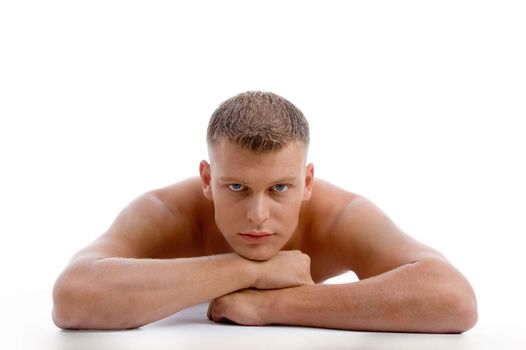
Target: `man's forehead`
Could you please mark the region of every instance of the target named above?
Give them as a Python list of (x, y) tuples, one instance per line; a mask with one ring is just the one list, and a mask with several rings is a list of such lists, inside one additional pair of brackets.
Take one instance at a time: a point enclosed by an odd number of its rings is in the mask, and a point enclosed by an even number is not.
[[(231, 183), (241, 183), (248, 184), (254, 181), (254, 179), (246, 178), (242, 176), (220, 176), (218, 180), (220, 181), (218, 182)], [(264, 182), (268, 184), (284, 183), (291, 182), (295, 182), (298, 180), (298, 176), (290, 175), (286, 176), (280, 176), (270, 177)]]
[(302, 159), (294, 160), (282, 157), (278, 158), (267, 158), (259, 160), (236, 158), (224, 158), (218, 157), (217, 161), (211, 164), (213, 175), (222, 181), (229, 182), (257, 183), (288, 182), (297, 180), (304, 172)]
[(273, 183), (296, 182), (304, 174), (305, 154), (302, 148), (294, 144), (288, 145), (280, 150), (261, 154), (242, 149), (235, 145), (226, 143), (214, 146), (214, 150), (210, 155), (212, 175), (221, 182), (267, 185)]

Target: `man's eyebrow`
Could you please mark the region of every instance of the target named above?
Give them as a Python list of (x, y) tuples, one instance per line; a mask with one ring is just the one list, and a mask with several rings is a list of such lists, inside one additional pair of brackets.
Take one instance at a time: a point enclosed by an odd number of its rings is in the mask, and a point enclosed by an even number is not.
[[(238, 178), (234, 177), (221, 177), (220, 176), (219, 181), (223, 182), (238, 183), (248, 183), (248, 182)], [(297, 180), (296, 176), (286, 176), (271, 182), (272, 184), (277, 183), (292, 182)]]

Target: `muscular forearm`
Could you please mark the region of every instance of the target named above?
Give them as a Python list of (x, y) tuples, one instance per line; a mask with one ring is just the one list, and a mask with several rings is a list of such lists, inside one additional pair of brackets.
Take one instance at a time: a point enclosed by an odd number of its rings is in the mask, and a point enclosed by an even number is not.
[(54, 321), (59, 327), (81, 329), (113, 329), (134, 328), (163, 318), (185, 308), (237, 290), (250, 287), (254, 282), (254, 275), (249, 261), (233, 253), (206, 257), (161, 260), (151, 259), (110, 258), (74, 265), (60, 276), (54, 288)]
[(444, 333), (459, 333), (471, 328), (476, 321), (476, 303), (473, 291), (463, 276), (446, 263), (434, 260), (413, 263), (374, 277), (348, 284), (304, 286), (273, 291), (268, 291), (267, 296), (271, 302), (265, 303), (267, 307), (265, 312), (266, 322), (278, 324), (289, 324), (355, 330)]

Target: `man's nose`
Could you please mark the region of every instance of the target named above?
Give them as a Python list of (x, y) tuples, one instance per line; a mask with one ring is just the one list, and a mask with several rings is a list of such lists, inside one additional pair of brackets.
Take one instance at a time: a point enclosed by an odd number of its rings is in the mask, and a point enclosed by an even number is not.
[(263, 194), (258, 196), (254, 196), (250, 201), (249, 206), (247, 212), (247, 218), (250, 222), (254, 224), (259, 225), (266, 221), (269, 217), (269, 206), (267, 200)]

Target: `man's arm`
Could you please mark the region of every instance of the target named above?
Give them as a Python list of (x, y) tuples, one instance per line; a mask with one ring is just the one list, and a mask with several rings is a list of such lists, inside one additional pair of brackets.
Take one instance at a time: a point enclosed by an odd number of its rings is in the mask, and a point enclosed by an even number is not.
[(426, 259), (415, 263), (405, 265), (383, 274), (356, 282), (345, 284), (325, 285), (321, 284), (266, 291), (245, 290), (216, 299), (209, 309), (209, 318), (220, 323), (225, 318), (241, 324), (253, 325), (282, 324), (353, 330), (400, 332), (459, 333), (472, 328), (476, 321), (476, 306), (472, 298), (466, 298), (464, 291), (455, 289), (454, 285), (464, 283), (456, 280), (459, 276), (449, 265), (438, 259)]
[(243, 288), (251, 287), (254, 276), (247, 261), (234, 254), (221, 255), (197, 258), (161, 259), (106, 258), (98, 260), (79, 261), (69, 267), (56, 282), (53, 295), (54, 301), (53, 320), (58, 327), (68, 329), (122, 329), (135, 328), (163, 318), (192, 305), (204, 302), (211, 298)]
[[(133, 202), (118, 216), (111, 229), (88, 247), (77, 254), (56, 281), (53, 292), (53, 319), (57, 327), (71, 329), (121, 329), (134, 328), (163, 318), (185, 308), (240, 289), (252, 287), (269, 289), (313, 283), (309, 273), (310, 261), (307, 256), (299, 252), (285, 252), (266, 262), (256, 262), (245, 259), (235, 254), (229, 254), (201, 257), (183, 257), (172, 259), (152, 259), (147, 256), (167, 245), (187, 243), (185, 236), (192, 227), (184, 224), (187, 220), (166, 208), (160, 200), (148, 193)], [(268, 279), (270, 272), (275, 270), (283, 272)], [(186, 247), (191, 254), (192, 246)]]
[(467, 280), (439, 253), (417, 242), (399, 231), (382, 212), (368, 201), (361, 199), (346, 208), (337, 224), (332, 242), (343, 248), (332, 258), (347, 261), (347, 267), (357, 273), (360, 281), (346, 284), (305, 286), (269, 291), (258, 291), (246, 290), (218, 298), (210, 306), (208, 317), (216, 321), (227, 319), (244, 324), (286, 324), (356, 330), (443, 333), (456, 333), (465, 331), (473, 327), (477, 319), (477, 309), (475, 295)]

